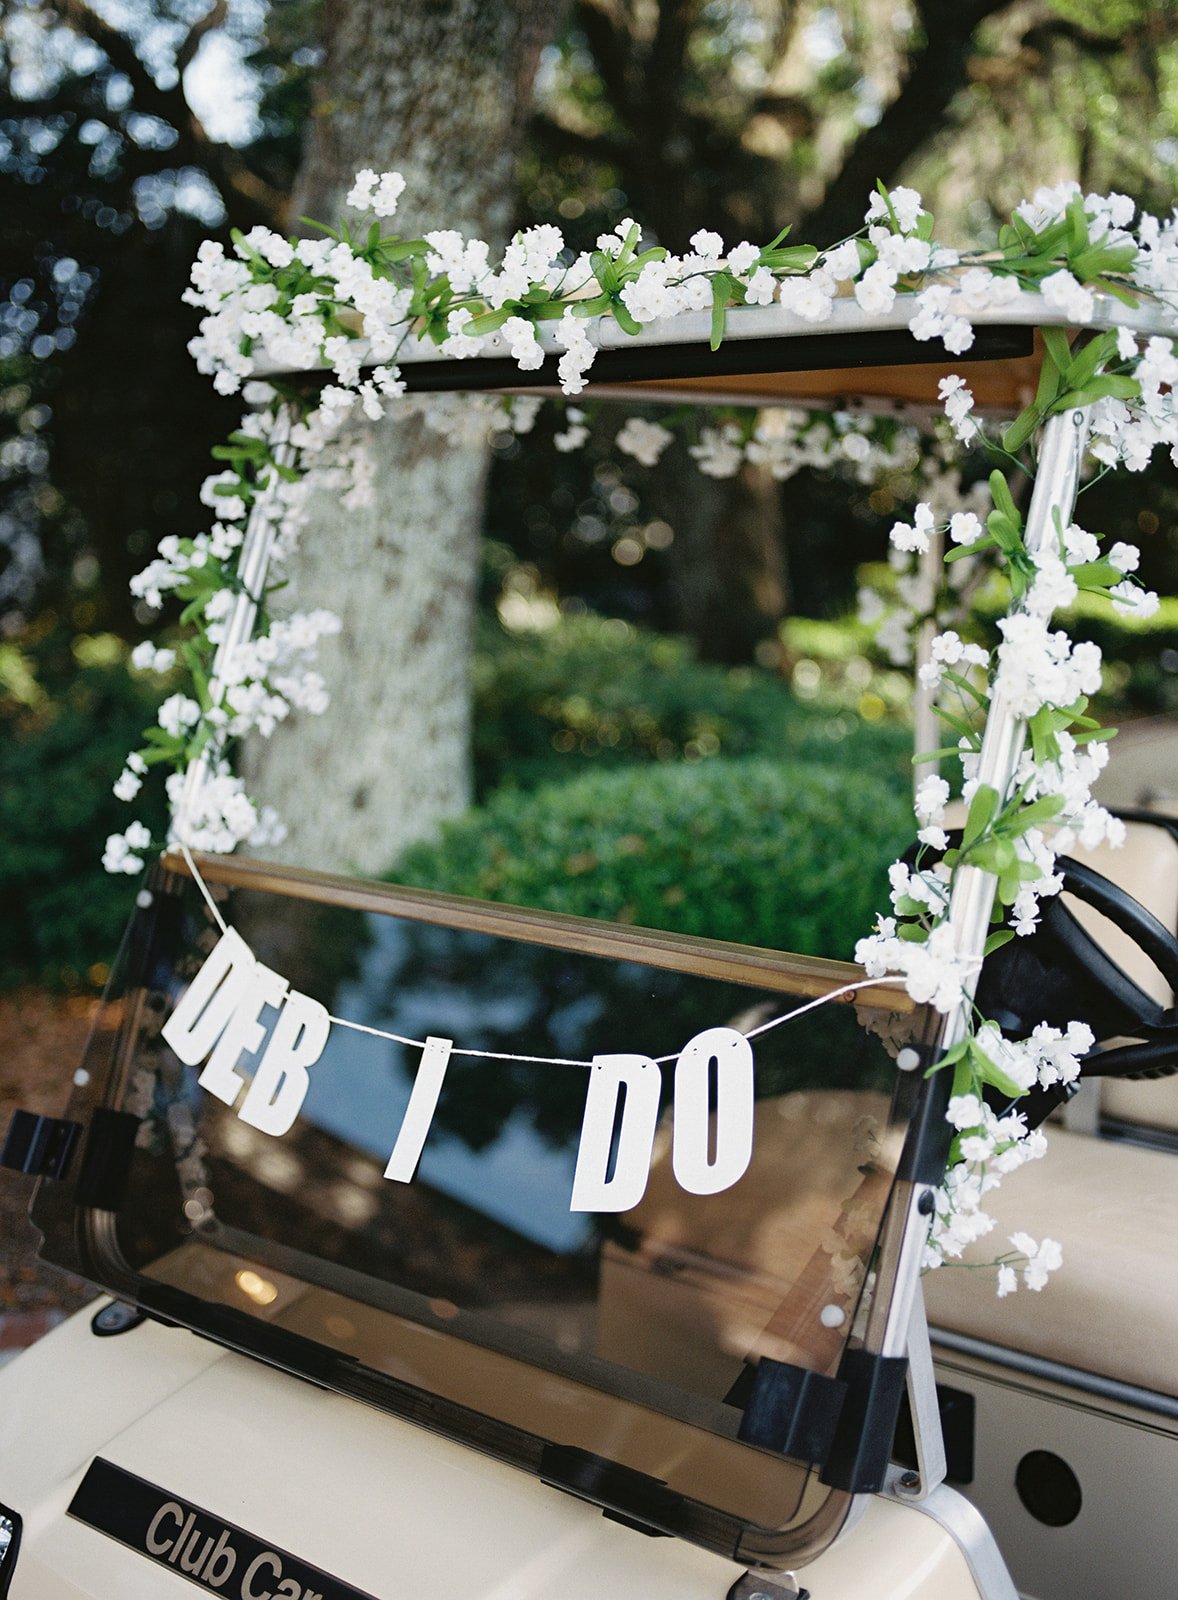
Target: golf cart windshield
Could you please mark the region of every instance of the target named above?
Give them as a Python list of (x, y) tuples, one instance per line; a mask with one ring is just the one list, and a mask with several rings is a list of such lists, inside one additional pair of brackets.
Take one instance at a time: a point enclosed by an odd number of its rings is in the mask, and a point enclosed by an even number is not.
[[(84, 1064), (70, 1116), (93, 1127), (71, 1204), (62, 1185), (43, 1186), (36, 1212), (51, 1254), (150, 1309), (516, 1461), (636, 1518), (721, 1548), (769, 1551), (825, 1505), (828, 1517), (845, 1500), (812, 1481), (835, 1449), (846, 1351), (861, 1342), (867, 1277), (920, 1079), (894, 1070), (895, 1055), (920, 1043), (926, 1020), (899, 988), (880, 984), (791, 1018), (790, 1014), (856, 980), (856, 969), (828, 962), (208, 858), (198, 868), (221, 918), (259, 957), (352, 1026), (333, 1026), (294, 1126), (280, 1139), (233, 1114), (171, 1050), (160, 1028), (220, 938), (211, 910), (186, 870), (159, 869), (137, 914)], [(754, 1147), (744, 1175), (719, 1193), (689, 1193), (683, 1045), (716, 1027), (755, 1035)], [(570, 1208), (584, 1169), (587, 1062), (614, 1049), (659, 1061), (658, 1103), (648, 1177), (635, 1203), (610, 1195), (635, 1109), (621, 1096), (594, 1211)], [(446, 1034), (472, 1053), (452, 1057), (412, 1183), (385, 1176), (405, 1126), (421, 1050), (386, 1036), (415, 1040)], [(728, 1107), (702, 1074), (704, 1161), (720, 1162)], [(777, 1390), (757, 1402), (757, 1368), (778, 1373)], [(262, 1015), (267, 1036), (243, 1069), (255, 1067), (277, 1026), (272, 1008)]]

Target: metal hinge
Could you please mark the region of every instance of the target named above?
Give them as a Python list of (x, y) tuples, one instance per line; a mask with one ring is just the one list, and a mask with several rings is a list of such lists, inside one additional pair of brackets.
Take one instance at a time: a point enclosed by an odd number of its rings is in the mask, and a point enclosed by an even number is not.
[(798, 1585), (795, 1575), (791, 1572), (769, 1574), (748, 1572), (738, 1579), (729, 1590), (726, 1600), (809, 1600), (809, 1592)]

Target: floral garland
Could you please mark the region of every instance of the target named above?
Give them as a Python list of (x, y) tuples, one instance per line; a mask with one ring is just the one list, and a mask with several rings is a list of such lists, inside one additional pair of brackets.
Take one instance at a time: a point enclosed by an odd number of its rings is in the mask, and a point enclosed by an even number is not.
[[(538, 370), (552, 348), (563, 394), (577, 400), (596, 355), (587, 319), (610, 316), (627, 335), (688, 312), (710, 311), (712, 348), (721, 343), (730, 306), (780, 304), (804, 322), (822, 324), (850, 294), (869, 315), (888, 313), (903, 294), (912, 335), (962, 354), (974, 343), (971, 318), (1035, 289), (1050, 310), (1081, 324), (1093, 319), (1095, 293), (1178, 306), (1178, 218), (1138, 217), (1126, 196), (1084, 196), (1074, 183), (1039, 190), (1000, 231), (997, 251), (962, 253), (935, 242), (933, 219), (913, 189), (878, 187), (860, 233), (829, 249), (743, 241), (727, 251), (718, 233), (697, 231), (686, 256), (640, 246), (640, 227), (628, 218), (575, 258), (552, 225), (520, 232), (494, 265), (487, 243), (446, 229), (408, 240), (382, 230), (405, 186), (400, 174), (360, 172), (347, 201), (366, 221), (296, 242), (259, 227), (235, 238), (232, 256), (211, 240), (201, 246), (186, 299), (206, 312), (191, 351), (220, 394), (243, 393), (253, 409), (217, 456), (226, 463), (201, 492), (216, 517), (209, 534), (161, 540), (158, 557), (132, 583), (133, 594), (152, 608), (174, 594), (190, 634), (180, 651), (192, 692), (171, 694), (114, 788), (131, 801), (149, 765), (167, 764), (173, 840), (211, 852), (281, 838), (279, 819), (253, 804), (229, 764), (231, 742), (252, 731), (266, 736), (294, 709), (321, 713), (328, 697), (313, 664), (319, 642), (340, 626), (323, 610), (271, 619), (265, 592), (248, 596), (260, 608), (253, 634), (213, 660), (237, 596), (248, 591), (238, 567), (247, 517), (264, 503), (278, 563), (291, 552), (317, 489), (332, 489), (348, 510), (372, 501), (373, 465), (350, 423), (357, 413), (376, 421), (392, 406), (449, 436), (531, 428), (537, 400), (408, 396), (397, 362), (408, 340), (432, 340), (443, 357), (463, 359), (506, 347), (522, 371)], [(992, 874), (1011, 925), (993, 934), (986, 948), (1034, 931), (1040, 899), (1061, 889), (1054, 858), (1076, 843), (1119, 842), (1124, 828), (1091, 798), (1091, 784), (1107, 760), (1106, 735), (1085, 712), (1102, 672), (1099, 650), (1049, 626), (1080, 590), (1106, 595), (1119, 610), (1147, 616), (1159, 603), (1133, 579), (1138, 553), (1071, 524), (1031, 554), (1007, 472), (1035, 472), (1028, 455), (1036, 428), (1052, 414), (1092, 407), (1092, 456), (1100, 468), (1142, 469), (1160, 444), (1178, 461), (1178, 359), (1170, 338), (1139, 339), (1124, 327), (1075, 342), (1048, 327), (1037, 395), (999, 438), (986, 433), (962, 377), (940, 385), (948, 424), (960, 445), (987, 450), (1006, 467), (962, 500), (951, 468), (891, 535), (896, 601), (865, 594), (860, 609), (894, 660), (911, 659), (911, 636), (932, 618), (940, 625), (921, 675), (957, 741), (935, 755), (960, 758), (968, 812), (960, 844), (947, 849), (948, 782), (927, 777), (917, 792), (918, 857), (891, 867), (892, 911), (855, 951), (869, 974), (899, 973), (913, 999), (949, 1014), (969, 996), (975, 971), (955, 950), (946, 912), (957, 873), (968, 864)], [(953, 1069), (951, 1171), (938, 1195), (926, 1265), (956, 1256), (995, 1225), (980, 1203), (1005, 1172), (1043, 1153), (1045, 1139), (1014, 1109), (998, 1117), (982, 1099), (988, 1084), (1013, 1101), (1034, 1086), (1074, 1081), (1093, 1038), (1086, 1025), (1037, 1029), (1019, 1044), (980, 1017), (937, 1066)], [(864, 481), (914, 464), (912, 433), (847, 417), (827, 420), (780, 412), (705, 426), (690, 449), (702, 473), (725, 478), (752, 460), (783, 479), (804, 466), (841, 466)], [(1029, 728), (1030, 743), (1007, 795), (977, 781), (977, 716), (999, 689)], [(992, 655), (954, 629), (987, 562), (1005, 574), (1014, 604)], [(1013, 1234), (1011, 1251), (996, 1258), (998, 1293), (1041, 1287), (1061, 1256), (1057, 1244)], [(674, 432), (635, 416), (616, 435), (618, 449), (654, 466)], [(107, 870), (137, 873), (153, 840), (141, 823), (107, 840)], [(332, 378), (314, 400), (283, 384), (257, 381), (261, 354), (269, 371), (331, 368)], [(590, 434), (586, 409), (569, 404), (556, 448), (578, 449)], [(948, 535), (947, 580), (934, 590), (920, 561), (937, 536)], [(132, 656), (138, 669), (171, 670), (176, 655), (145, 643)]]

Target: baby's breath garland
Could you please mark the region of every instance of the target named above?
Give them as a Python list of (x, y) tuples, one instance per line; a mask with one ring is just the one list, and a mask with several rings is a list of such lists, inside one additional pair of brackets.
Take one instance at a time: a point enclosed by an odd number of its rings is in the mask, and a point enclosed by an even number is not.
[[(552, 225), (520, 232), (494, 264), (487, 243), (444, 229), (411, 240), (383, 231), (405, 185), (398, 173), (360, 172), (347, 202), (365, 221), (296, 242), (264, 229), (201, 247), (186, 298), (206, 312), (191, 351), (220, 393), (243, 392), (252, 409), (217, 456), (226, 464), (202, 489), (215, 520), (195, 539), (166, 538), (132, 591), (151, 608), (173, 595), (188, 635), (178, 654), (146, 643), (132, 655), (138, 670), (186, 670), (188, 688), (170, 695), (114, 787), (129, 802), (152, 764), (167, 766), (173, 840), (212, 852), (281, 838), (280, 819), (255, 805), (230, 767), (232, 743), (249, 732), (267, 736), (293, 710), (322, 713), (328, 699), (313, 658), (339, 620), (321, 609), (276, 619), (239, 565), (247, 518), (265, 516), (279, 570), (305, 522), (310, 495), (327, 487), (351, 510), (371, 501), (373, 468), (353, 419), (412, 415), (451, 438), (532, 427), (537, 400), (408, 395), (398, 363), (410, 341), (431, 341), (443, 357), (462, 359), (505, 348), (524, 372), (555, 354), (561, 391), (577, 402), (597, 352), (593, 319), (611, 319), (626, 334), (700, 310), (710, 314), (712, 348), (721, 343), (730, 307), (779, 303), (803, 323), (821, 324), (851, 295), (867, 315), (890, 314), (901, 296), (911, 334), (962, 354), (974, 343), (972, 319), (1037, 290), (1048, 312), (1080, 325), (1093, 320), (1097, 295), (1178, 308), (1178, 218), (1138, 217), (1126, 196), (1084, 196), (1074, 183), (1039, 190), (1001, 230), (996, 251), (962, 253), (935, 242), (933, 218), (911, 188), (877, 189), (859, 234), (823, 251), (778, 237), (763, 247), (700, 230), (684, 256), (641, 246), (641, 228), (628, 219), (576, 257)], [(917, 789), (918, 857), (891, 867), (892, 911), (855, 952), (870, 974), (899, 973), (913, 998), (947, 1014), (968, 1004), (977, 970), (956, 951), (946, 912), (957, 875), (967, 865), (992, 874), (1007, 921), (986, 947), (1033, 932), (1041, 898), (1061, 890), (1054, 859), (1076, 843), (1120, 842), (1124, 827), (1091, 798), (1091, 784), (1107, 760), (1107, 734), (1085, 712), (1102, 673), (1098, 647), (1070, 641), (1050, 620), (1082, 590), (1107, 596), (1119, 610), (1148, 616), (1158, 599), (1136, 583), (1137, 550), (1069, 524), (1031, 552), (1009, 477), (1034, 473), (1033, 435), (1050, 415), (1091, 411), (1091, 456), (1099, 469), (1141, 470), (1160, 445), (1178, 462), (1177, 358), (1171, 337), (1140, 338), (1125, 326), (1074, 340), (1049, 327), (1036, 397), (1001, 435), (986, 432), (962, 377), (941, 383), (948, 429), (962, 447), (986, 449), (997, 461), (988, 483), (964, 496), (942, 445), (927, 476), (928, 496), (891, 533), (894, 595), (864, 594), (860, 608), (895, 661), (911, 660), (914, 634), (937, 624), (921, 674), (956, 742), (935, 755), (960, 759), (967, 814), (961, 842), (951, 850), (944, 824), (950, 784), (933, 775)], [(998, 1117), (982, 1099), (988, 1084), (1013, 1101), (1034, 1086), (1072, 1081), (1094, 1037), (1082, 1022), (1013, 1042), (979, 1016), (939, 1065), (953, 1070), (951, 1167), (934, 1215), (927, 1265), (955, 1256), (995, 1226), (981, 1202), (1005, 1172), (1042, 1153), (1046, 1140), (1014, 1109)], [(755, 461), (783, 480), (805, 466), (842, 470), (864, 482), (917, 465), (916, 433), (893, 422), (778, 412), (724, 417), (699, 429), (689, 449), (702, 473), (724, 478)], [(977, 781), (977, 720), (998, 691), (1026, 723), (1030, 741), (1007, 794)], [(996, 567), (1010, 587), (1011, 607), (991, 652), (958, 632), (981, 574)], [(1044, 1285), (1060, 1247), (1019, 1233), (996, 1261), (999, 1294)], [(618, 450), (653, 466), (674, 436), (671, 427), (632, 416), (615, 436)], [(107, 870), (136, 873), (154, 840), (140, 822), (106, 841)], [(585, 404), (571, 403), (555, 445), (567, 451), (586, 443), (592, 418)], [(314, 397), (256, 374), (326, 368), (333, 377)], [(249, 638), (226, 638), (227, 620), (243, 592), (258, 609)], [(949, 541), (944, 582), (932, 583), (922, 558), (942, 535)]]

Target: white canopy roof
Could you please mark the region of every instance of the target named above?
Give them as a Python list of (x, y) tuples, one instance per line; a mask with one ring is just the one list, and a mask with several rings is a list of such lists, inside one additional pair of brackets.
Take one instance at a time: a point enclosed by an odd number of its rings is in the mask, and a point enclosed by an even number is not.
[[(888, 313), (868, 315), (851, 296), (835, 302), (825, 323), (808, 323), (780, 304), (730, 308), (723, 343), (715, 353), (709, 348), (710, 312), (681, 313), (629, 335), (608, 315), (585, 320), (586, 335), (601, 353), (588, 376), (587, 399), (615, 397), (677, 403), (817, 406), (823, 409), (941, 409), (936, 389), (942, 376), (959, 371), (968, 378), (979, 411), (1016, 413), (1034, 396), (1039, 364), (1037, 328), (1074, 326), (1037, 293), (1023, 290), (1006, 305), (972, 312), (962, 298), (957, 308), (975, 326), (975, 344), (965, 355), (948, 355), (939, 341), (917, 342), (907, 330), (916, 297), (900, 292)], [(501, 334), (492, 335), (479, 355), (462, 360), (444, 357), (431, 341), (409, 339), (396, 359), (411, 389), (439, 391), (495, 390), (557, 395), (555, 324), (539, 323), (536, 334), (549, 359), (535, 372), (519, 371)], [(1121, 326), (1140, 334), (1178, 338), (1178, 313), (1153, 301), (1129, 307), (1113, 296), (1098, 294), (1087, 327), (1097, 332)], [(276, 375), (280, 369), (261, 361), (258, 375)]]

